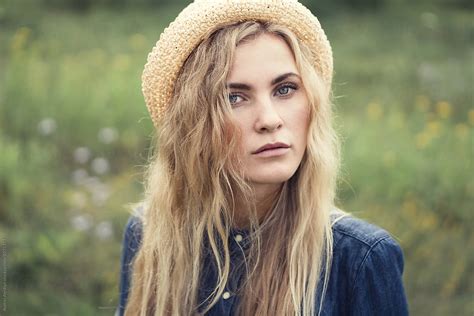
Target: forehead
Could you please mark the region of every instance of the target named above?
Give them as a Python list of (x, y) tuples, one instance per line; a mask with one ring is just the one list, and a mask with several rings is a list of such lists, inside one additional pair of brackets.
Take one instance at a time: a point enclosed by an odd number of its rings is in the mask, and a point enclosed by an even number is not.
[(236, 47), (229, 77), (230, 81), (237, 79), (252, 77), (256, 79), (261, 78), (262, 75), (277, 76), (283, 73), (291, 72), (299, 74), (293, 53), (289, 46), (284, 39), (276, 35), (264, 33), (254, 38), (245, 41), (241, 43)]

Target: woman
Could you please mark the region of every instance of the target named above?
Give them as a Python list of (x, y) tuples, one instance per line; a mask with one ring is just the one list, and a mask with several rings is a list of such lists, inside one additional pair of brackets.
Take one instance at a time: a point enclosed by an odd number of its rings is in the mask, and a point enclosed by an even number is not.
[(338, 163), (338, 142), (331, 124), (330, 94), (332, 75), (332, 55), (330, 45), (316, 18), (298, 2), (291, 0), (196, 1), (184, 10), (164, 32), (150, 54), (142, 77), (145, 100), (158, 133), (157, 150), (149, 167), (145, 200), (127, 224), (123, 250), (119, 315), (138, 315), (407, 315), (407, 306), (402, 283), (403, 257), (400, 247), (387, 232), (336, 209), (333, 204)]

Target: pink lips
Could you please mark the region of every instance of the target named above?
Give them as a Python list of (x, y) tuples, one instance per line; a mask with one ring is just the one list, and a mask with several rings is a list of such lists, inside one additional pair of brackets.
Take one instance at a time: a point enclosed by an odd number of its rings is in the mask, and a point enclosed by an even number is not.
[(284, 143), (278, 142), (276, 143), (270, 143), (263, 146), (259, 148), (251, 154), (269, 156), (275, 155), (279, 155), (285, 153), (290, 147), (290, 145)]

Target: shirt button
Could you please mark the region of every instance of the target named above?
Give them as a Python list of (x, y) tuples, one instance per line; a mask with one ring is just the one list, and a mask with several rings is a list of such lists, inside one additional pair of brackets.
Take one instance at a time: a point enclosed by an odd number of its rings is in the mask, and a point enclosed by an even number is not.
[(236, 242), (241, 242), (243, 240), (243, 236), (239, 234), (236, 234), (234, 238)]
[(222, 296), (223, 299), (226, 300), (230, 298), (231, 294), (228, 292), (224, 292)]

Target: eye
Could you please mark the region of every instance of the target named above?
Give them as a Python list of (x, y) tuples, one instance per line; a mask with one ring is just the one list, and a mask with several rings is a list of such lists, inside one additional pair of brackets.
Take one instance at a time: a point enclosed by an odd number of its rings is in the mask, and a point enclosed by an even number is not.
[(231, 105), (234, 106), (239, 103), (243, 101), (244, 100), (242, 96), (238, 94), (232, 93), (230, 93), (228, 98)]
[(293, 84), (283, 84), (282, 86), (278, 87), (275, 94), (278, 96), (287, 96), (291, 94), (292, 92), (297, 90), (297, 86)]

